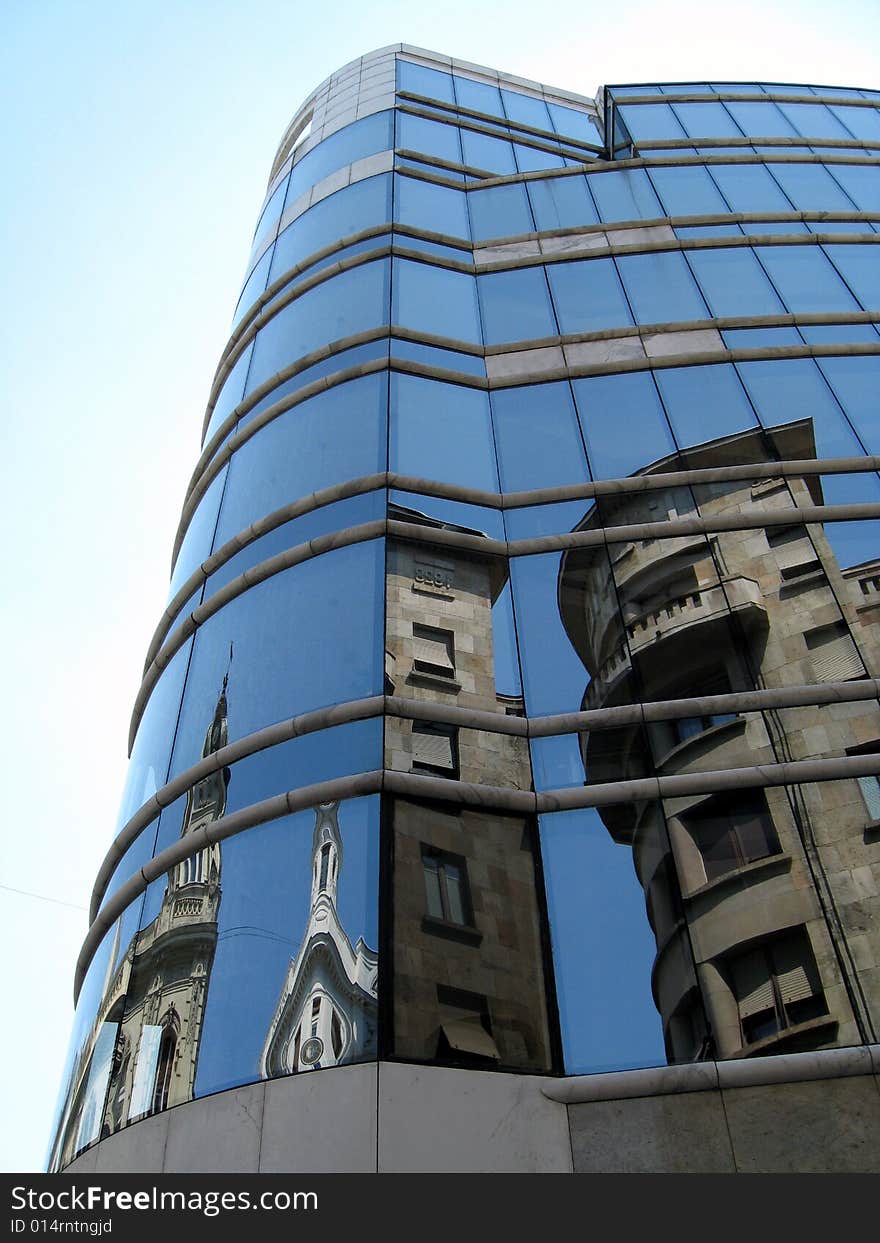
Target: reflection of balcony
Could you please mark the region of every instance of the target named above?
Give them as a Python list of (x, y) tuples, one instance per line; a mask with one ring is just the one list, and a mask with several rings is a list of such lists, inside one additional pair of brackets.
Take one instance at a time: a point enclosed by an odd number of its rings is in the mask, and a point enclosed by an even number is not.
[(736, 616), (746, 633), (766, 629), (767, 617), (760, 585), (751, 578), (737, 576), (723, 579), (711, 587), (699, 587), (631, 620), (624, 628), (624, 636), (613, 652), (604, 661), (587, 689), (583, 705), (585, 709), (600, 706), (613, 696), (620, 682), (631, 671), (631, 658), (637, 656), (645, 673), (655, 656), (666, 664), (673, 657), (675, 649), (687, 642), (711, 642), (717, 631), (719, 639), (729, 615)]

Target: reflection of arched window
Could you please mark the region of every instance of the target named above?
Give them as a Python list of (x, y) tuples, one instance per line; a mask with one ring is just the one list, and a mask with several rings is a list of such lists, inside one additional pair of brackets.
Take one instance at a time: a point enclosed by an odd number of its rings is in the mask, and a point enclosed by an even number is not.
[(331, 1041), (333, 1053), (336, 1060), (340, 1057), (343, 1046), (343, 1038), (341, 1022), (337, 1013), (334, 1008), (331, 1023)]
[(152, 1112), (159, 1112), (167, 1107), (177, 1037), (173, 1026), (169, 1023), (164, 1027), (159, 1050), (152, 1104)]
[(323, 892), (327, 886), (330, 851), (330, 843), (325, 843), (322, 847), (321, 851), (320, 866), (319, 891)]

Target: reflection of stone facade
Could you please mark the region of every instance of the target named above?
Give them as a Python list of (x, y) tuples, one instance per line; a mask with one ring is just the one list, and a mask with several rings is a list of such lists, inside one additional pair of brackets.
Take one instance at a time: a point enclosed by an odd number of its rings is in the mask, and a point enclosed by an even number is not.
[[(68, 1121), (60, 1159), (62, 1165), (89, 1143), (143, 1116), (192, 1099), (209, 982), (217, 938), (221, 862), (220, 845), (214, 842), (178, 864), (170, 874), (157, 918), (135, 935), (115, 971), (118, 945), (111, 952), (108, 976), (91, 1038), (83, 1048), (80, 1098)], [(187, 792), (180, 837), (190, 836), (225, 814), (229, 769), (209, 774)], [(201, 751), (204, 759), (227, 744), (226, 677)]]
[[(521, 817), (399, 798), (394, 801), (394, 1052), (399, 1056), (487, 1066), (549, 1067), (550, 1057), (535, 875), (533, 825)], [(496, 693), (491, 607), (507, 579), (503, 562), (480, 553), (478, 532), (467, 532), (476, 538), (474, 551), (389, 540), (387, 558), (386, 669), (389, 693), (430, 705), (441, 704), (494, 713), (522, 714), (522, 700)], [(520, 737), (391, 716), (386, 718), (386, 768), (484, 785), (526, 790), (531, 786), (527, 743)], [(443, 523), (399, 509), (392, 516), (440, 528)]]
[(327, 803), (317, 807), (312, 852), (310, 915), (300, 949), (290, 964), (261, 1055), (260, 1071), (263, 1077), (327, 1068), (376, 1053), (378, 955), (360, 937), (354, 947), (341, 924), (337, 909), (338, 886), (343, 862), (343, 847), (337, 819), (338, 803)]
[[(865, 825), (880, 817), (876, 778), (763, 790), (741, 786), (662, 800), (601, 808), (601, 815), (614, 840), (631, 846), (658, 948), (652, 982), (671, 1060), (810, 1049), (861, 1041), (856, 1012), (869, 1032), (880, 1007), (878, 946), (868, 935), (878, 916), (877, 847)], [(560, 578), (560, 606), (568, 634), (592, 678), (584, 698), (584, 708), (855, 679), (879, 672), (872, 601), (874, 564), (841, 573), (821, 526), (799, 524), (793, 512), (791, 524), (660, 539), (644, 538), (566, 553)], [(581, 747), (588, 781), (607, 781), (649, 775), (669, 776), (880, 749), (880, 714), (876, 700), (715, 715), (584, 734)], [(818, 477), (698, 484), (605, 500), (586, 515), (580, 530), (700, 515), (707, 518), (822, 503)], [(689, 468), (767, 459), (760, 433), (744, 433), (689, 450)], [(811, 426), (807, 420), (774, 430), (781, 457), (814, 457)], [(647, 475), (677, 468), (669, 458), (646, 469)]]

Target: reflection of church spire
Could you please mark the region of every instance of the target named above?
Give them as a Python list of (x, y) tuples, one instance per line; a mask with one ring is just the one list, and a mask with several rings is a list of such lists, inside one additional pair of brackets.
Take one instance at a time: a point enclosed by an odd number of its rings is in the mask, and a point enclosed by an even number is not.
[[(188, 790), (180, 836), (185, 837), (224, 816), (231, 769), (223, 767), (209, 774)], [(168, 892), (185, 885), (202, 882), (214, 887), (219, 883), (220, 867), (220, 847), (213, 842), (197, 854), (182, 861), (171, 875)], [(230, 644), (229, 662), (216, 703), (212, 720), (206, 732), (201, 758), (207, 758), (226, 746), (228, 739), (228, 707), (227, 690), (234, 647)]]
[(364, 1055), (375, 1039), (377, 1003), (376, 996), (377, 953), (368, 948), (361, 937), (353, 947), (338, 915), (337, 894), (343, 858), (342, 840), (338, 823), (338, 803), (332, 802), (316, 806), (312, 847), (309, 916), (300, 950), (289, 966), (261, 1057), (261, 1073), (266, 1077), (336, 1065)]
[[(116, 924), (96, 1027), (83, 1052), (72, 1091), (73, 1105), (59, 1136), (54, 1164), (66, 1164), (77, 1152), (98, 1138), (136, 1119), (192, 1098), (209, 981), (214, 960), (220, 899), (221, 850), (213, 841), (171, 869), (158, 915), (137, 933), (125, 953), (120, 954), (121, 919)], [(225, 815), (231, 770), (225, 767), (207, 775), (188, 790), (179, 837), (187, 837)], [(203, 760), (228, 744), (228, 665), (202, 747)]]

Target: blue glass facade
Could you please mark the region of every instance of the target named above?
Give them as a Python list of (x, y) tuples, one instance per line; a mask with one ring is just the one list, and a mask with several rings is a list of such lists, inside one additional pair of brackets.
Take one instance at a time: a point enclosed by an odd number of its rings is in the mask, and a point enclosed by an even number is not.
[(877, 545), (880, 348), (880, 123), (877, 93), (725, 83), (610, 87), (594, 102), (400, 54), (378, 55), (300, 109), (280, 149), (205, 419), (203, 448), (184, 505), (166, 611), (154, 635), (132, 724), (130, 772), (114, 841), (99, 876), (77, 982), (78, 1007), (50, 1157), (55, 1169), (127, 1124), (198, 1097), (265, 1078), (379, 1059), (559, 1075), (875, 1043), (880, 1016), (880, 704), (880, 550)]

